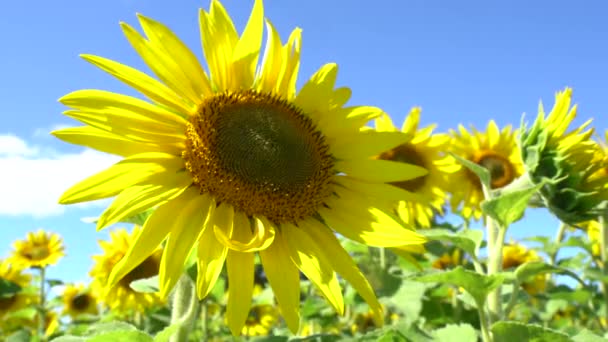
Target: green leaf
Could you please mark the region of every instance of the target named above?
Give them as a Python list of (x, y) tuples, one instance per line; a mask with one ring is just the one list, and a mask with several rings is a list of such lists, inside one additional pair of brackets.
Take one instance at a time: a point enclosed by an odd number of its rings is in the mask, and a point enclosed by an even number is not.
[(161, 331), (154, 337), (153, 341), (156, 342), (168, 342), (173, 334), (180, 328), (181, 324), (181, 322), (179, 323), (175, 323), (168, 326)]
[(544, 185), (542, 183), (535, 186), (531, 186), (523, 189), (519, 189), (508, 192), (504, 192), (496, 197), (486, 200), (481, 203), (481, 208), (484, 213), (497, 221), (504, 229), (522, 218), (525, 210), (531, 197)]
[(444, 327), (436, 330), (433, 333), (436, 342), (449, 342), (472, 341), (478, 341), (478, 333), (471, 325), (467, 324), (449, 324)]
[(21, 291), (21, 287), (17, 284), (8, 280), (7, 280), (0, 278), (0, 298), (8, 298), (13, 296)]
[(494, 342), (508, 342), (519, 341), (542, 342), (572, 342), (573, 340), (567, 335), (560, 332), (542, 327), (543, 326), (510, 321), (502, 321), (494, 324), (491, 328), (494, 338)]
[(92, 336), (96, 335), (114, 331), (136, 331), (137, 329), (136, 327), (130, 324), (124, 322), (116, 321), (100, 323), (98, 323), (90, 326), (85, 335)]
[(446, 229), (425, 229), (416, 231), (430, 240), (446, 241), (450, 242), (467, 253), (474, 258), (476, 258), (476, 252), (483, 240), (483, 232), (480, 230), (474, 230), (470, 229), (466, 230), (461, 230), (455, 233)]
[(450, 152), (448, 153), (457, 160), (457, 161), (479, 177), (480, 180), (483, 187), (489, 191), (491, 182), (491, 176), (489, 170), (484, 167), (477, 164), (469, 160)]
[(149, 216), (154, 212), (155, 208), (152, 208), (145, 211), (127, 218), (122, 220), (121, 221), (121, 222), (126, 223), (131, 223), (136, 225), (143, 226)]
[(584, 329), (581, 331), (576, 335), (572, 337), (572, 340), (576, 342), (608, 342), (608, 339), (599, 336), (586, 329)]
[(575, 273), (566, 269), (560, 267), (554, 266), (542, 262), (534, 261), (532, 262), (527, 262), (517, 267), (514, 273), (518, 281), (522, 283), (539, 274), (550, 273), (554, 273), (558, 274), (567, 275), (575, 279), (580, 283), (584, 285), (583, 280), (578, 277)]
[(159, 277), (160, 276), (156, 275), (149, 278), (139, 279), (131, 282), (129, 285), (134, 291), (142, 293), (154, 293), (159, 292)]
[(84, 337), (68, 335), (63, 335), (65, 336), (62, 336), (52, 339), (51, 342), (86, 342), (88, 338)]
[(149, 342), (153, 341), (152, 337), (143, 332), (135, 330), (116, 330), (93, 336), (87, 339), (87, 342), (144, 342)]
[(390, 302), (404, 315), (399, 321), (409, 325), (415, 322), (418, 318), (422, 309), (423, 304), (422, 302), (425, 292), (428, 287), (428, 285), (413, 281), (403, 280), (401, 286), (393, 296), (391, 296)]
[(32, 340), (32, 336), (30, 332), (27, 330), (20, 330), (15, 332), (7, 337), (6, 342), (29, 342)]
[(61, 280), (57, 279), (47, 279), (46, 281), (49, 286), (52, 287), (62, 285), (65, 283)]
[(505, 276), (501, 274), (489, 275), (483, 275), (469, 270), (465, 270), (462, 266), (460, 266), (448, 271), (435, 271), (424, 275), (413, 277), (414, 280), (424, 282), (428, 282), (445, 283), (450, 284), (464, 288), (474, 298), (478, 305), (483, 305), (488, 294), (498, 287), (503, 283)]

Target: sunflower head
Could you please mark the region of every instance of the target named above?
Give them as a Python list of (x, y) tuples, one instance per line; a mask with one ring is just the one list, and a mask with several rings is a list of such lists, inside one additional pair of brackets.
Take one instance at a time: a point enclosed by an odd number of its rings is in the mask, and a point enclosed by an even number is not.
[(95, 315), (98, 313), (97, 298), (90, 288), (86, 288), (83, 284), (70, 284), (65, 287), (62, 297), (64, 309), (62, 313), (70, 315), (74, 319), (84, 315)]
[[(143, 35), (127, 24), (121, 24), (126, 37), (158, 79), (116, 62), (89, 54), (83, 57), (141, 92), (148, 100), (97, 90), (79, 90), (59, 99), (72, 109), (64, 113), (86, 125), (53, 132), (60, 139), (125, 157), (122, 161), (66, 190), (59, 202), (66, 204), (117, 196), (97, 222), (99, 230), (145, 210), (156, 208), (119, 256), (97, 257), (98, 265), (94, 274), (107, 287), (123, 290), (101, 300), (111, 303), (130, 302), (128, 282), (159, 271), (160, 296), (165, 299), (178, 280), (190, 253), (197, 258), (197, 293), (200, 300), (210, 293), (225, 265), (230, 285), (226, 311), (228, 327), (235, 336), (241, 333), (252, 303), (255, 257), (257, 252), (282, 314), (292, 332), (299, 331), (300, 271), (313, 282), (338, 313), (344, 314), (344, 302), (337, 274), (352, 284), (381, 320), (382, 311), (371, 287), (333, 232), (368, 245), (387, 247), (421, 245), (426, 239), (401, 225), (393, 215), (394, 199), (400, 199), (408, 193), (388, 183), (420, 177), (427, 171), (419, 166), (372, 158), (404, 142), (407, 136), (399, 132), (378, 132), (363, 129), (368, 122), (384, 113), (378, 107), (344, 106), (351, 96), (348, 87), (336, 88), (337, 64), (325, 64), (296, 92), (296, 82), (300, 61), (301, 29), (295, 29), (284, 44), (270, 21), (264, 19), (263, 1), (256, 0), (242, 35), (236, 31), (236, 27), (219, 1), (212, 1), (210, 11), (199, 11), (201, 39), (208, 72), (197, 59), (195, 54), (165, 26), (140, 14)], [(261, 63), (260, 58), (265, 26), (267, 40)], [(164, 243), (161, 262), (159, 250), (155, 248)], [(113, 264), (110, 258), (121, 259)]]
[[(157, 250), (118, 281), (113, 287), (108, 284), (108, 278), (112, 271), (124, 256), (133, 242), (133, 236), (141, 229), (136, 226), (131, 234), (124, 229), (118, 229), (110, 232), (110, 241), (98, 241), (104, 254), (93, 256), (94, 264), (90, 274), (93, 279), (92, 291), (86, 291), (80, 288), (70, 288), (70, 292), (64, 295), (64, 302), (66, 309), (75, 304), (67, 300), (79, 298), (77, 306), (92, 310), (92, 304), (96, 307), (97, 299), (107, 307), (120, 313), (124, 313), (132, 311), (144, 312), (145, 310), (161, 304), (163, 302), (157, 293), (141, 293), (134, 290), (130, 287), (130, 283), (137, 280), (151, 277), (158, 274), (162, 250)], [(99, 298), (92, 297), (92, 293), (98, 294)], [(91, 297), (77, 297), (80, 295), (85, 295)]]
[(608, 166), (608, 159), (599, 144), (591, 139), (593, 131), (589, 126), (590, 120), (573, 130), (567, 132), (568, 127), (576, 116), (577, 106), (571, 106), (572, 89), (568, 88), (556, 94), (555, 103), (549, 115), (545, 115), (542, 102), (539, 107), (539, 113), (534, 123), (529, 128), (522, 124), (520, 143), (520, 149), (527, 173), (533, 183), (538, 184), (545, 182), (540, 192), (544, 205), (559, 218), (566, 223), (573, 224), (595, 218), (600, 214), (600, 205), (608, 199), (608, 174), (605, 170)]
[[(449, 136), (442, 134), (433, 134), (435, 124), (424, 128), (419, 127), (421, 108), (413, 107), (405, 119), (401, 131), (406, 134), (407, 138), (406, 142), (380, 154), (379, 159), (399, 162), (417, 165), (428, 170), (427, 174), (413, 179), (395, 182), (390, 184), (398, 187), (409, 193), (408, 198), (398, 202), (396, 209), (400, 217), (406, 224), (424, 227), (430, 227), (435, 214), (443, 214), (443, 206), (447, 197), (448, 177), (459, 169), (453, 158), (445, 154), (449, 144)], [(400, 131), (393, 124), (388, 114), (375, 119), (376, 130), (382, 132), (389, 132)]]
[(273, 327), (277, 324), (278, 318), (278, 314), (277, 310), (273, 305), (261, 304), (252, 306), (242, 331), (242, 335), (247, 336), (264, 336), (269, 335)]
[(463, 255), (461, 250), (457, 248), (453, 248), (455, 249), (450, 253), (447, 252), (443, 254), (432, 263), (432, 267), (436, 269), (447, 270), (455, 267), (464, 263)]
[[(511, 126), (507, 126), (500, 130), (494, 121), (489, 121), (486, 132), (477, 131), (474, 127), (470, 133), (464, 126), (460, 125), (457, 131), (451, 130), (452, 139), (451, 152), (488, 169), (491, 177), (490, 184), (491, 189), (497, 189), (507, 186), (523, 173), (523, 165), (516, 144), (515, 134), (512, 130)], [(450, 183), (451, 201), (452, 209), (456, 212), (460, 205), (460, 213), (467, 219), (473, 217), (478, 220), (482, 214), (480, 204), (485, 199), (479, 178), (472, 171), (462, 166), (459, 172), (453, 177)]]
[(25, 240), (18, 240), (14, 242), (10, 259), (13, 263), (27, 267), (45, 267), (56, 264), (64, 255), (64, 248), (62, 238), (57, 234), (45, 231), (41, 229), (36, 232), (29, 232)]
[[(528, 249), (524, 246), (520, 244), (510, 244), (503, 247), (502, 255), (503, 259), (502, 266), (503, 269), (514, 269), (527, 262), (543, 261), (542, 259), (534, 250)], [(547, 281), (546, 274), (539, 274), (521, 285), (528, 294), (533, 295), (543, 292), (546, 288), (546, 283)]]
[(15, 294), (0, 297), (0, 319), (8, 313), (10, 312), (14, 312), (27, 306), (33, 302), (37, 298), (23, 291), (30, 284), (31, 276), (23, 272), (23, 268), (15, 265), (9, 260), (6, 260), (0, 260), (0, 279), (13, 283), (19, 286), (21, 290)]

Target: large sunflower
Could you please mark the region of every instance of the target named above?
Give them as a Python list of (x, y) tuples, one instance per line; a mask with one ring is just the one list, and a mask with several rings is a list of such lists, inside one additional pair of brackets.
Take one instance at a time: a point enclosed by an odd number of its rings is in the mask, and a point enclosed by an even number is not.
[[(515, 135), (510, 126), (506, 126), (501, 131), (492, 119), (488, 124), (485, 134), (473, 128), (471, 133), (463, 126), (459, 124), (458, 131), (451, 130), (452, 138), (451, 152), (488, 169), (491, 177), (491, 189), (501, 188), (509, 184), (523, 173), (523, 166), (517, 147)], [(482, 214), (480, 205), (484, 198), (480, 180), (474, 173), (462, 166), (460, 171), (453, 176), (450, 184), (452, 210), (457, 211), (460, 205), (460, 214), (467, 219), (474, 218), (479, 219)]]
[(3, 317), (10, 312), (14, 312), (31, 304), (36, 298), (36, 297), (22, 291), (25, 288), (30, 284), (31, 276), (27, 274), (23, 273), (23, 269), (14, 265), (8, 260), (0, 260), (0, 280), (7, 281), (17, 285), (22, 289), (13, 295), (0, 297), (0, 321), (4, 321)]
[(99, 294), (99, 300), (106, 306), (120, 313), (125, 313), (131, 311), (143, 312), (147, 309), (163, 303), (158, 294), (137, 292), (130, 287), (130, 283), (136, 280), (148, 278), (158, 274), (162, 252), (161, 248), (155, 248), (155, 250), (132, 269), (120, 277), (113, 286), (109, 286), (108, 279), (112, 271), (124, 257), (128, 250), (132, 247), (135, 238), (142, 230), (136, 226), (130, 235), (124, 228), (111, 231), (109, 241), (99, 241), (103, 254), (93, 256), (94, 264), (90, 274), (93, 279), (92, 287), (93, 292)]
[(64, 256), (64, 248), (62, 238), (57, 234), (44, 231), (41, 229), (36, 232), (29, 232), (25, 240), (16, 240), (13, 245), (14, 251), (11, 253), (10, 260), (16, 264), (26, 267), (44, 267), (55, 264)]
[(97, 300), (97, 296), (92, 292), (90, 288), (86, 288), (83, 284), (70, 284), (65, 287), (62, 297), (64, 309), (62, 313), (70, 315), (74, 320), (84, 315), (95, 315), (98, 313)]
[[(445, 153), (449, 145), (449, 136), (442, 134), (431, 134), (436, 125), (419, 128), (420, 115), (421, 109), (415, 106), (406, 118), (401, 129), (408, 137), (408, 141), (379, 155), (379, 159), (389, 160), (417, 165), (428, 170), (428, 174), (417, 178), (404, 181), (395, 182), (391, 184), (411, 193), (408, 198), (399, 202), (397, 209), (399, 215), (408, 225), (418, 225), (424, 227), (430, 227), (435, 213), (443, 214), (443, 206), (447, 199), (446, 189), (449, 175), (459, 169), (454, 160)], [(376, 130), (384, 132), (391, 132), (398, 131), (387, 114), (375, 120)]]
[(344, 305), (336, 272), (352, 283), (381, 318), (380, 307), (371, 288), (348, 254), (340, 245), (332, 230), (364, 244), (387, 247), (422, 244), (425, 238), (398, 224), (390, 214), (390, 207), (376, 207), (379, 197), (403, 198), (403, 191), (387, 183), (419, 177), (427, 172), (418, 166), (373, 159), (376, 155), (404, 142), (407, 137), (397, 132), (375, 132), (361, 129), (368, 121), (382, 115), (381, 109), (365, 106), (344, 107), (351, 94), (348, 88), (334, 88), (338, 69), (334, 63), (325, 65), (307, 81), (297, 94), (295, 84), (300, 61), (300, 29), (294, 30), (285, 46), (270, 21), (266, 20), (267, 40), (262, 63), (258, 66), (264, 23), (262, 1), (257, 0), (243, 33), (239, 37), (231, 19), (218, 1), (212, 1), (210, 12), (200, 11), (200, 27), (203, 50), (209, 69), (207, 73), (190, 50), (164, 25), (143, 16), (138, 16), (146, 38), (126, 23), (121, 25), (128, 40), (161, 82), (134, 69), (101, 57), (85, 55), (85, 59), (140, 91), (149, 101), (99, 90), (81, 90), (67, 95), (59, 101), (73, 109), (64, 114), (88, 125), (53, 132), (60, 139), (122, 156), (123, 160), (108, 169), (77, 184), (64, 193), (59, 202), (67, 204), (118, 196), (97, 221), (100, 229), (149, 208), (157, 207), (135, 238), (125, 257), (110, 274), (109, 283), (115, 284), (151, 254), (162, 241), (167, 240), (160, 268), (160, 293), (165, 298), (177, 282), (189, 252), (198, 246), (198, 297), (204, 298), (216, 282), (225, 262), (231, 284), (227, 308), (227, 322), (233, 334), (239, 334), (249, 312), (254, 276), (254, 252), (259, 252), (267, 276), (290, 329), (297, 332), (299, 317), (299, 269), (315, 284), (339, 313), (343, 313)]
[(529, 128), (523, 125), (520, 141), (521, 153), (525, 162), (527, 174), (532, 183), (543, 184), (540, 193), (545, 206), (562, 221), (572, 225), (582, 222), (595, 219), (601, 214), (601, 206), (604, 201), (608, 201), (608, 157), (605, 149), (596, 141), (592, 140), (593, 130), (590, 126), (591, 120), (587, 121), (580, 126), (568, 131), (569, 126), (577, 115), (577, 105), (571, 105), (572, 89), (567, 88), (555, 95), (555, 103), (549, 114), (545, 114), (542, 102), (539, 106), (539, 113), (533, 124)]

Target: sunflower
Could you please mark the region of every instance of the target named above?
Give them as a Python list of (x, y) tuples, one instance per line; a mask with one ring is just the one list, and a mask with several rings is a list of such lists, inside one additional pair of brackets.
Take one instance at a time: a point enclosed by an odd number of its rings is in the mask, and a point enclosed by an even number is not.
[[(401, 162), (417, 165), (428, 170), (428, 174), (420, 177), (404, 181), (395, 182), (391, 184), (411, 193), (406, 200), (398, 201), (397, 211), (400, 217), (406, 224), (430, 228), (433, 217), (436, 213), (443, 215), (443, 207), (447, 198), (448, 178), (450, 174), (458, 171), (459, 167), (452, 158), (445, 154), (449, 144), (449, 136), (442, 134), (432, 134), (435, 125), (419, 129), (420, 114), (422, 110), (418, 107), (413, 107), (405, 120), (401, 131), (407, 134), (408, 141), (379, 155), (379, 159)], [(383, 132), (391, 132), (398, 131), (387, 114), (375, 120), (376, 130)]]
[(36, 232), (29, 232), (26, 239), (15, 241), (13, 245), (14, 250), (11, 255), (10, 259), (13, 263), (26, 267), (39, 267), (43, 268), (57, 263), (64, 255), (64, 248), (62, 238), (57, 234), (44, 231), (41, 229)]
[(600, 256), (600, 225), (599, 221), (594, 220), (592, 221), (587, 221), (580, 224), (580, 227), (586, 232), (588, 237), (591, 244), (591, 251), (593, 256), (598, 257)]
[(271, 305), (264, 304), (262, 305), (254, 305), (252, 306), (248, 317), (242, 329), (242, 335), (247, 336), (265, 336), (269, 334), (278, 321), (278, 314), (276, 308)]
[(370, 285), (334, 235), (334, 231), (363, 244), (384, 247), (418, 245), (426, 242), (423, 237), (401, 226), (392, 216), (390, 207), (378, 198), (401, 199), (406, 192), (388, 183), (422, 176), (427, 172), (418, 166), (374, 159), (376, 155), (406, 141), (407, 136), (398, 132), (378, 132), (362, 129), (366, 123), (383, 114), (379, 108), (366, 106), (344, 106), (352, 94), (348, 88), (335, 88), (338, 67), (332, 63), (323, 66), (295, 93), (300, 56), (301, 29), (295, 29), (284, 46), (272, 24), (266, 19), (267, 41), (262, 62), (258, 64), (264, 28), (263, 6), (261, 0), (256, 1), (243, 33), (239, 36), (232, 21), (219, 1), (213, 0), (209, 12), (199, 12), (202, 46), (209, 70), (208, 75), (190, 50), (165, 26), (144, 16), (139, 16), (145, 37), (127, 24), (120, 24), (129, 41), (160, 81), (122, 64), (98, 56), (84, 55), (85, 59), (141, 92), (150, 101), (100, 90), (80, 90), (65, 96), (59, 101), (72, 108), (64, 114), (87, 125), (53, 132), (60, 139), (122, 156), (123, 160), (108, 169), (78, 183), (63, 194), (59, 203), (69, 204), (116, 196), (97, 222), (99, 229), (153, 207), (157, 208), (134, 238), (125, 256), (112, 271), (108, 280), (110, 286), (115, 285), (166, 241), (159, 272), (161, 297), (166, 297), (181, 275), (187, 257), (196, 246), (198, 262), (197, 295), (202, 299), (211, 291), (225, 263), (230, 282), (239, 285), (230, 287), (226, 314), (229, 328), (235, 336), (240, 333), (249, 313), (253, 288), (254, 256), (258, 252), (281, 311), (291, 331), (297, 331), (299, 323), (299, 270), (314, 283), (339, 314), (344, 314), (344, 303), (336, 272), (351, 283), (374, 310), (378, 319), (382, 317), (380, 306)]
[[(502, 268), (506, 270), (509, 269), (514, 269), (527, 262), (533, 262), (542, 261), (542, 258), (533, 250), (528, 249), (522, 245), (518, 244), (510, 244), (503, 247), (502, 255), (503, 259), (502, 264)], [(546, 274), (538, 274), (531, 279), (523, 283), (522, 286), (528, 294), (533, 295), (543, 292), (546, 288)]]
[(155, 293), (143, 293), (135, 291), (130, 287), (130, 283), (136, 280), (152, 277), (158, 274), (162, 250), (159, 248), (155, 249), (151, 254), (118, 280), (114, 286), (109, 286), (108, 279), (113, 269), (118, 265), (134, 242), (135, 237), (142, 231), (139, 227), (135, 227), (131, 235), (124, 229), (118, 229), (110, 232), (110, 240), (106, 241), (100, 240), (99, 242), (104, 254), (93, 256), (95, 262), (90, 274), (93, 279), (93, 292), (100, 295), (99, 299), (105, 306), (117, 311), (119, 313), (125, 313), (131, 311), (143, 312), (147, 309), (163, 303), (160, 297)]
[(62, 296), (64, 307), (63, 313), (70, 315), (73, 320), (83, 315), (95, 315), (98, 313), (97, 298), (95, 294), (88, 288), (81, 284), (74, 285), (72, 284), (66, 286), (63, 292), (63, 296)]
[(0, 260), (0, 280), (7, 281), (19, 286), (21, 290), (11, 295), (0, 296), (0, 321), (4, 321), (4, 317), (9, 313), (19, 310), (31, 304), (35, 301), (36, 297), (22, 291), (25, 288), (30, 285), (31, 276), (27, 274), (23, 273), (23, 268), (17, 267), (8, 260)]
[[(485, 134), (473, 128), (471, 133), (464, 126), (459, 125), (458, 132), (451, 130), (452, 138), (451, 152), (488, 169), (491, 177), (490, 185), (491, 189), (498, 189), (506, 186), (518, 177), (523, 174), (523, 165), (517, 148), (515, 135), (510, 126), (506, 126), (501, 131), (492, 119), (488, 124)], [(472, 171), (462, 166), (460, 171), (454, 175), (450, 184), (452, 210), (456, 211), (462, 202), (460, 213), (466, 219), (474, 218), (479, 219), (482, 214), (480, 204), (485, 199), (479, 178)]]
[(461, 250), (457, 248), (454, 248), (451, 254), (447, 252), (443, 254), (433, 262), (431, 266), (436, 269), (447, 270), (456, 267), (456, 266), (464, 264), (465, 261), (462, 254)]
[(554, 107), (546, 116), (541, 102), (539, 106), (539, 113), (533, 125), (529, 128), (524, 125), (521, 130), (520, 147), (528, 176), (533, 184), (543, 184), (540, 190), (540, 195), (545, 206), (563, 222), (573, 225), (582, 222), (595, 219), (600, 215), (602, 203), (608, 200), (608, 161), (607, 153), (598, 142), (592, 139), (593, 129), (589, 127), (591, 120), (587, 121), (580, 126), (568, 132), (568, 127), (577, 115), (577, 105), (571, 106), (572, 89), (568, 88), (556, 94)]

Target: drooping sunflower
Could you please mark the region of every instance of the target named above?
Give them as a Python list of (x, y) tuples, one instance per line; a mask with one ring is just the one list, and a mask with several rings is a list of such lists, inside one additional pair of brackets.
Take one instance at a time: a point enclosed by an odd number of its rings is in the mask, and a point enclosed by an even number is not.
[[(417, 165), (429, 171), (426, 175), (408, 180), (390, 183), (410, 193), (409, 197), (400, 201), (396, 209), (400, 217), (406, 224), (430, 228), (432, 219), (436, 213), (443, 214), (443, 206), (447, 200), (448, 176), (460, 169), (456, 162), (446, 153), (449, 145), (449, 136), (442, 134), (432, 134), (436, 124), (423, 128), (419, 128), (421, 108), (413, 107), (404, 121), (401, 131), (407, 135), (408, 141), (379, 155), (379, 159), (401, 162)], [(375, 119), (376, 130), (383, 132), (389, 132), (400, 131), (393, 124), (388, 114)]]
[[(520, 244), (508, 244), (503, 247), (502, 254), (503, 259), (502, 264), (502, 268), (506, 270), (509, 269), (513, 269), (527, 262), (531, 262), (542, 261), (542, 258), (533, 250), (527, 248)], [(546, 274), (538, 274), (531, 279), (523, 283), (522, 282), (522, 287), (528, 294), (533, 295), (543, 292), (546, 288), (547, 282)]]
[(239, 286), (230, 286), (226, 320), (233, 334), (239, 334), (246, 320), (251, 303), (254, 271), (254, 252), (259, 252), (264, 269), (290, 330), (297, 331), (299, 322), (299, 270), (308, 277), (341, 315), (345, 309), (336, 272), (351, 283), (375, 310), (378, 320), (382, 317), (380, 306), (370, 285), (335, 236), (333, 231), (364, 244), (385, 247), (419, 245), (425, 241), (423, 237), (401, 226), (391, 215), (391, 209), (380, 204), (379, 198), (403, 198), (403, 191), (388, 183), (422, 176), (427, 172), (418, 166), (373, 159), (376, 155), (404, 142), (407, 135), (397, 132), (377, 132), (361, 129), (366, 123), (382, 114), (380, 108), (365, 106), (345, 106), (351, 93), (349, 88), (335, 88), (338, 67), (334, 64), (323, 65), (296, 93), (296, 81), (300, 60), (301, 29), (295, 29), (284, 46), (270, 21), (266, 20), (267, 40), (262, 62), (258, 67), (264, 24), (262, 1), (257, 0), (243, 33), (239, 36), (232, 21), (219, 1), (212, 1), (210, 11), (200, 10), (200, 27), (203, 50), (209, 69), (207, 73), (190, 50), (165, 26), (144, 16), (139, 16), (145, 37), (127, 24), (120, 24), (129, 41), (160, 81), (122, 64), (98, 56), (84, 55), (85, 59), (140, 91), (149, 101), (99, 90), (81, 90), (67, 95), (59, 101), (73, 109), (64, 114), (87, 124), (81, 127), (60, 130), (52, 133), (63, 140), (123, 156), (123, 160), (106, 170), (78, 183), (64, 193), (59, 202), (67, 204), (117, 196), (97, 221), (100, 229), (149, 208), (157, 207), (136, 236), (125, 256), (110, 273), (109, 284), (114, 285), (156, 250), (157, 246), (166, 241), (159, 274), (161, 296), (166, 297), (179, 278), (187, 256), (196, 247), (198, 259), (197, 291), (199, 298), (204, 298), (215, 283), (225, 263), (230, 282)]
[(262, 304), (258, 305), (253, 305), (242, 329), (242, 335), (247, 336), (265, 336), (269, 334), (278, 321), (278, 314), (277, 310), (274, 306), (266, 304)]
[(64, 289), (62, 297), (64, 309), (63, 310), (63, 314), (68, 314), (73, 320), (84, 315), (94, 315), (98, 314), (97, 297), (91, 290), (92, 289), (86, 287), (82, 284), (69, 284)]
[[(523, 166), (517, 145), (515, 135), (510, 125), (500, 130), (492, 119), (488, 124), (486, 132), (481, 132), (472, 127), (471, 133), (463, 126), (459, 124), (458, 131), (451, 130), (452, 139), (451, 152), (488, 169), (491, 177), (490, 188), (497, 189), (504, 187), (523, 174)], [(473, 217), (478, 220), (482, 214), (480, 205), (484, 198), (481, 182), (475, 174), (465, 167), (461, 167), (459, 171), (451, 178), (450, 186), (452, 210), (459, 211), (464, 218), (469, 219)]]
[(93, 292), (99, 294), (98, 300), (107, 307), (120, 313), (126, 313), (130, 311), (144, 312), (148, 309), (164, 303), (158, 294), (137, 292), (130, 287), (130, 283), (136, 280), (152, 277), (158, 274), (161, 260), (162, 250), (157, 248), (134, 268), (119, 278), (113, 286), (108, 281), (110, 275), (124, 257), (135, 241), (135, 239), (142, 231), (136, 226), (131, 234), (124, 229), (111, 230), (109, 241), (100, 240), (99, 242), (104, 254), (93, 256), (94, 265), (89, 275), (93, 278), (92, 288)]
[(58, 234), (45, 231), (41, 229), (36, 232), (29, 232), (25, 240), (16, 240), (13, 245), (13, 250), (10, 257), (11, 262), (24, 267), (45, 267), (56, 264), (65, 254), (62, 238)]
[(590, 126), (591, 120), (587, 121), (580, 126), (566, 133), (577, 112), (577, 105), (571, 106), (572, 89), (567, 88), (556, 94), (555, 103), (550, 113), (546, 116), (541, 102), (539, 106), (539, 113), (534, 123), (529, 127), (523, 126), (521, 130), (520, 147), (528, 177), (533, 184), (543, 184), (540, 190), (540, 195), (545, 206), (563, 222), (573, 225), (582, 222), (595, 219), (601, 214), (601, 204), (608, 200), (608, 158), (606, 152), (597, 141), (592, 139), (593, 130)]
[(9, 260), (0, 260), (0, 280), (7, 281), (17, 285), (22, 289), (22, 290), (11, 295), (0, 296), (0, 322), (4, 322), (4, 316), (10, 312), (14, 312), (31, 304), (35, 301), (36, 297), (22, 291), (25, 288), (30, 284), (31, 276), (23, 272), (23, 268), (15, 265)]

